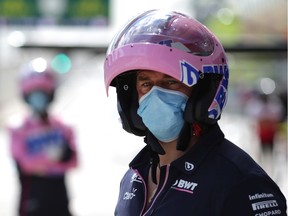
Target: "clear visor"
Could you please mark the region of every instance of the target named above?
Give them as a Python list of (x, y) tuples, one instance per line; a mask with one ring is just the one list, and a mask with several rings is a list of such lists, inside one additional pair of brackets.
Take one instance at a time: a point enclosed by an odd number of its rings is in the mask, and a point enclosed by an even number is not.
[(192, 54), (202, 56), (208, 56), (212, 54), (214, 50), (214, 43), (213, 36), (208, 29), (196, 20), (176, 12), (169, 12), (158, 10), (151, 10), (140, 15), (134, 19), (114, 38), (107, 51), (107, 56), (115, 49), (129, 44), (142, 43), (150, 43), (164, 45), (179, 49)]

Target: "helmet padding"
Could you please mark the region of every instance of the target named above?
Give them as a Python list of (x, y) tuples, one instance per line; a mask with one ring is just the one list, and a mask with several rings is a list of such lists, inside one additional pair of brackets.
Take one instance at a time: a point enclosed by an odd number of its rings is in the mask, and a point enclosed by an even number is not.
[(205, 127), (216, 123), (220, 118), (216, 119), (209, 118), (208, 111), (218, 89), (220, 81), (221, 81), (223, 76), (219, 74), (220, 75), (212, 74), (205, 74), (203, 78), (198, 80), (198, 82), (193, 88), (192, 94), (189, 99), (186, 105), (186, 107), (184, 111), (184, 120), (190, 123), (198, 123), (203, 127)]
[(138, 96), (136, 88), (136, 72), (128, 72), (119, 76), (115, 79), (114, 80), (112, 84), (116, 86), (117, 98), (117, 107), (122, 123), (122, 125), (123, 129), (130, 133), (132, 133), (138, 136), (144, 136), (146, 128), (141, 118), (137, 113), (137, 110), (139, 106), (138, 101)]

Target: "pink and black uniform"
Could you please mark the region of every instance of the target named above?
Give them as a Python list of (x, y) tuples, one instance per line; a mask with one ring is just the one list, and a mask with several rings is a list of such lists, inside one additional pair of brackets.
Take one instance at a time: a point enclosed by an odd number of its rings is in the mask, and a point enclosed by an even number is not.
[(161, 216), (172, 216), (176, 215), (187, 216), (255, 216), (270, 215), (285, 216), (287, 208), (285, 198), (276, 184), (254, 160), (250, 156), (237, 146), (227, 140), (217, 124), (207, 132), (206, 136), (199, 140), (196, 145), (191, 148), (189, 152), (180, 158), (174, 161), (168, 166), (164, 166), (160, 168), (160, 180), (153, 199), (146, 207), (148, 174), (151, 166), (151, 159), (153, 156), (150, 146), (146, 146), (133, 160), (129, 165), (130, 169), (125, 174), (120, 184), (120, 190), (117, 205), (115, 211), (115, 215), (120, 216), (146, 216), (150, 215)]
[[(216, 36), (205, 26), (198, 21), (184, 14), (178, 12), (162, 10), (149, 10), (135, 17), (114, 37), (107, 51), (104, 67), (104, 79), (107, 93), (110, 86), (116, 87), (117, 99), (117, 107), (123, 127), (126, 131), (135, 135), (144, 137), (144, 141), (147, 145), (138, 154), (130, 164), (128, 170), (124, 175), (120, 184), (119, 196), (115, 211), (115, 216), (176, 216), (257, 216), (272, 215), (285, 216), (287, 211), (286, 199), (276, 184), (265, 172), (248, 154), (225, 138), (218, 123), (227, 100), (229, 73), (228, 60), (222, 45)], [(163, 101), (163, 109), (148, 103), (143, 108), (151, 108), (152, 114), (148, 116), (152, 123), (152, 127), (146, 124), (141, 113), (141, 100), (146, 96), (150, 97), (157, 85), (148, 79), (142, 84), (152, 88), (139, 99), (137, 78), (141, 71), (163, 74), (182, 83), (191, 88), (191, 94), (183, 109), (179, 107), (168, 93), (162, 90), (161, 96), (155, 96), (154, 101)], [(170, 112), (165, 116), (161, 116), (165, 109), (176, 110), (184, 122), (175, 143), (175, 151), (184, 151), (182, 155), (160, 167), (160, 156), (166, 154), (164, 146), (172, 144), (156, 137), (158, 131), (163, 130), (162, 121), (155, 121), (160, 116), (164, 122), (169, 122), (170, 131), (165, 129), (165, 133), (173, 130), (178, 121), (171, 122), (165, 121), (175, 114)], [(155, 184), (156, 190), (151, 190), (151, 180)]]
[(53, 100), (56, 86), (55, 74), (47, 68), (39, 70), (33, 66), (38, 62), (32, 62), (22, 71), (20, 83), (20, 89), (23, 99), (31, 109), (32, 113), (25, 118), (22, 124), (18, 127), (9, 128), (11, 140), (11, 153), (18, 170), (20, 183), (19, 216), (72, 216), (69, 207), (69, 198), (66, 186), (65, 178), (67, 171), (77, 166), (77, 154), (73, 129), (58, 119), (48, 113), (48, 107)]
[(68, 170), (75, 167), (77, 163), (74, 137), (72, 129), (59, 121), (51, 117), (45, 122), (42, 121), (32, 116), (26, 119), (22, 126), (11, 130), (11, 149), (13, 158), (17, 164), (21, 187), (21, 193), (19, 210), (21, 216), (28, 215), (66, 216), (71, 215), (69, 212), (69, 203), (68, 196), (65, 184), (65, 175)]

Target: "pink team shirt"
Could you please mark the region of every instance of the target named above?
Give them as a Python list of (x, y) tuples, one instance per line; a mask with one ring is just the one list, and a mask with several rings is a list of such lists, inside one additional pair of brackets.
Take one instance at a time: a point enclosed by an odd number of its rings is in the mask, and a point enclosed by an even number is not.
[[(20, 127), (10, 129), (11, 137), (11, 148), (12, 156), (18, 163), (21, 169), (25, 174), (40, 175), (61, 175), (71, 168), (76, 167), (77, 163), (76, 147), (75, 144), (74, 135), (72, 129), (58, 120), (50, 116), (48, 123), (45, 123), (34, 117), (28, 117)], [(70, 159), (66, 161), (61, 161), (61, 157), (63, 154), (65, 147), (67, 150), (67, 145), (69, 146), (73, 153)]]

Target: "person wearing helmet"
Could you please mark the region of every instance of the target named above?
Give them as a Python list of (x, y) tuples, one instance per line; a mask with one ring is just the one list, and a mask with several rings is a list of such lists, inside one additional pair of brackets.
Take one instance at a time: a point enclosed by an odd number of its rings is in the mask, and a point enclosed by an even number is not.
[(152, 215), (163, 216), (177, 215), (186, 216), (201, 216), (205, 215), (222, 216), (235, 216), (286, 215), (286, 201), (284, 196), (277, 185), (253, 159), (241, 149), (226, 139), (218, 124), (222, 112), (227, 100), (228, 90), (229, 71), (226, 54), (220, 42), (211, 31), (198, 21), (182, 13), (159, 10), (149, 10), (135, 17), (115, 36), (108, 48), (104, 66), (104, 78), (107, 94), (109, 86), (116, 86), (117, 98), (117, 106), (124, 130), (137, 136), (143, 136), (146, 145), (131, 162), (128, 169), (121, 182), (118, 200), (115, 210), (115, 215), (120, 216)]
[(48, 113), (48, 108), (53, 100), (56, 87), (56, 78), (53, 72), (48, 68), (39, 71), (33, 67), (33, 60), (21, 73), (20, 88), (21, 94), (24, 100), (31, 109), (33, 113), (25, 119), (19, 127), (10, 128), (11, 138), (11, 151), (17, 167), (20, 183), (19, 216), (72, 216), (69, 207), (69, 200), (65, 180), (65, 174), (70, 169), (76, 167), (77, 163), (77, 155), (73, 131), (71, 127), (63, 123), (58, 119)]

